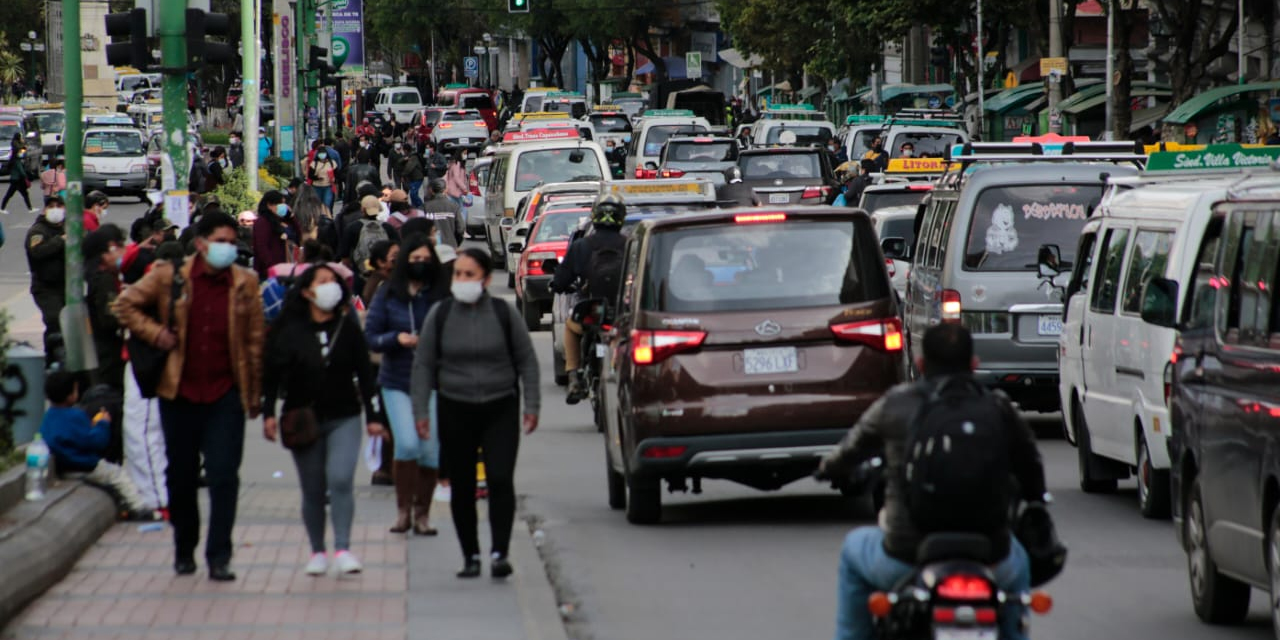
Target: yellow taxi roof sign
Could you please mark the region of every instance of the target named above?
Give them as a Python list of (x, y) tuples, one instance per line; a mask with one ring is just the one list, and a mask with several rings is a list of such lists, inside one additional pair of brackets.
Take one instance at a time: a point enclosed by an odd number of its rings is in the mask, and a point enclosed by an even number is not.
[(532, 112), (523, 114), (522, 113), (521, 120), (566, 120), (571, 119), (570, 114), (565, 112)]
[(897, 158), (889, 161), (886, 173), (941, 173), (945, 171), (946, 165), (945, 161), (940, 158)]

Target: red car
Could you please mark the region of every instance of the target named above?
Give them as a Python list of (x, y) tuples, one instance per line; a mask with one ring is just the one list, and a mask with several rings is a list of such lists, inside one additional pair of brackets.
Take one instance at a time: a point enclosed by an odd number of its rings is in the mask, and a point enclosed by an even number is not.
[(549, 287), (554, 275), (555, 269), (564, 259), (570, 238), (584, 216), (589, 216), (590, 207), (572, 207), (547, 212), (536, 220), (529, 233), (530, 242), (521, 249), (515, 277), (517, 304), (530, 331), (540, 329), (543, 313), (550, 313), (554, 297)]
[(457, 90), (454, 107), (462, 109), (475, 109), (479, 111), (484, 119), (489, 131), (498, 130), (498, 116), (492, 93), (484, 89), (472, 88)]
[(429, 107), (417, 113), (411, 126), (413, 127), (416, 141), (419, 146), (424, 145), (430, 140), (431, 134), (437, 124), (442, 120), (444, 112), (450, 110), (446, 107)]

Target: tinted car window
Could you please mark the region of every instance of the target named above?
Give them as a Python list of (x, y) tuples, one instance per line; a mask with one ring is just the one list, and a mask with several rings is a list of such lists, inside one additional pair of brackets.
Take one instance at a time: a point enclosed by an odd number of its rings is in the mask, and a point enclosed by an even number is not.
[(641, 306), (647, 310), (674, 312), (723, 311), (810, 307), (850, 304), (887, 297), (889, 285), (875, 256), (873, 234), (858, 232), (853, 221), (799, 221), (780, 224), (754, 225), (728, 225), (671, 230), (657, 233)]
[(662, 125), (649, 128), (644, 141), (643, 156), (655, 156), (659, 155), (663, 146), (669, 138), (678, 133), (687, 134), (693, 134), (707, 131), (700, 125)]
[(869, 213), (873, 213), (878, 210), (890, 207), (908, 205), (918, 205), (928, 192), (920, 189), (920, 191), (864, 191), (860, 206)]
[(119, 157), (143, 154), (143, 150), (141, 137), (135, 133), (127, 131), (103, 131), (99, 132), (92, 132), (86, 135), (84, 146), (85, 155), (104, 157)]
[(1172, 241), (1172, 232), (1140, 231), (1136, 234), (1125, 283), (1123, 311), (1127, 313), (1140, 313), (1142, 304), (1142, 288), (1154, 277), (1163, 277), (1168, 260)]
[(2, 141), (6, 147), (9, 145), (14, 135), (21, 133), (21, 126), (15, 121), (0, 121), (0, 141)]
[(911, 132), (907, 131), (895, 135), (891, 147), (885, 147), (892, 157), (900, 157), (900, 148), (905, 143), (911, 143), (914, 148), (913, 157), (943, 157), (945, 153), (952, 145), (961, 143), (962, 139), (960, 133), (941, 133)]
[(421, 99), (416, 92), (399, 92), (391, 94), (392, 104), (421, 104)]
[(585, 212), (550, 212), (543, 215), (539, 223), (539, 227), (532, 243), (559, 241), (568, 240), (578, 225)]
[(459, 106), (470, 109), (493, 109), (494, 107), (492, 100), (488, 95), (467, 95), (463, 97)]
[(852, 135), (853, 139), (852, 152), (849, 158), (862, 158), (868, 150), (869, 151), (874, 140), (881, 135), (881, 131), (877, 129), (868, 129), (856, 133)]
[(469, 112), (447, 112), (444, 114), (443, 121), (478, 121), (483, 119), (482, 115), (477, 112)]
[(890, 238), (895, 237), (904, 239), (909, 247), (914, 241), (914, 220), (911, 218), (901, 218), (886, 221), (882, 223), (880, 234), (880, 238)]
[(632, 131), (632, 127), (628, 118), (624, 116), (602, 115), (591, 115), (590, 121), (598, 133), (628, 133)]
[(45, 132), (61, 132), (65, 125), (65, 114), (61, 113), (42, 113), (35, 116), (41, 130)]
[(1095, 281), (1090, 308), (1094, 311), (1106, 314), (1114, 312), (1115, 306), (1119, 291), (1121, 269), (1130, 230), (1121, 228), (1108, 230), (1100, 254), (1101, 261), (1098, 267), (1098, 272)]
[(819, 159), (816, 153), (770, 153), (740, 157), (739, 163), (744, 179), (759, 178), (779, 179), (802, 178), (821, 178), (821, 168)]
[(670, 161), (689, 162), (733, 162), (737, 157), (738, 146), (734, 141), (727, 141), (713, 143), (673, 142), (668, 146), (666, 159)]
[(832, 131), (826, 127), (812, 126), (787, 126), (771, 128), (766, 134), (766, 144), (780, 144), (783, 132), (790, 132), (795, 135), (795, 141), (787, 144), (807, 145), (816, 143), (823, 144), (833, 137)]
[[(591, 180), (601, 180), (604, 174), (594, 153), (565, 149), (532, 151), (521, 154), (516, 166), (516, 176), (515, 191), (527, 191), (542, 183), (565, 182)], [(575, 153), (580, 160), (573, 162)]]
[(1063, 262), (1074, 262), (1075, 242), (1087, 218), (1101, 198), (1102, 185), (1024, 185), (987, 188), (978, 196), (974, 207), (964, 261), (966, 269), (984, 271), (1022, 271), (1035, 269), (1038, 248), (1044, 244), (1059, 244)]

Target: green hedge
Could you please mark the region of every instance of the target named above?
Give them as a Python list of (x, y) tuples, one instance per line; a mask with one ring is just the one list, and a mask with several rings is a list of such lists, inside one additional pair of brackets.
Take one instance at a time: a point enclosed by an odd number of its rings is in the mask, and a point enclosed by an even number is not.
[(276, 156), (270, 156), (263, 162), (262, 166), (273, 176), (279, 179), (280, 182), (285, 184), (294, 177), (294, 167), (291, 163)]
[(229, 144), (230, 131), (206, 131), (201, 134), (205, 145), (210, 146), (222, 145), (225, 146)]

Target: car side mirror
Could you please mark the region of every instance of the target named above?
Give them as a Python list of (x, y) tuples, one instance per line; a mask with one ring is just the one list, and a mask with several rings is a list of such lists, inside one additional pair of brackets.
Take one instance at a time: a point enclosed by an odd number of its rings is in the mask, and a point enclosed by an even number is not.
[(888, 237), (881, 240), (881, 247), (885, 257), (889, 259), (900, 260), (904, 261), (909, 260), (909, 249), (908, 244), (904, 238), (898, 237)]
[(525, 227), (522, 227), (515, 230), (515, 235), (518, 237), (524, 237), (528, 235), (529, 228)]
[(1152, 278), (1144, 287), (1142, 291), (1141, 317), (1145, 322), (1159, 327), (1172, 328), (1176, 327), (1176, 304), (1179, 286), (1177, 282), (1166, 278)]
[(1062, 265), (1060, 249), (1057, 245), (1050, 244), (1040, 245), (1037, 257), (1037, 265), (1040, 277), (1045, 278), (1052, 278), (1057, 276), (1062, 270)]
[(522, 252), (524, 247), (524, 242), (513, 242), (509, 244), (508, 243), (507, 248), (508, 252), (517, 254)]

